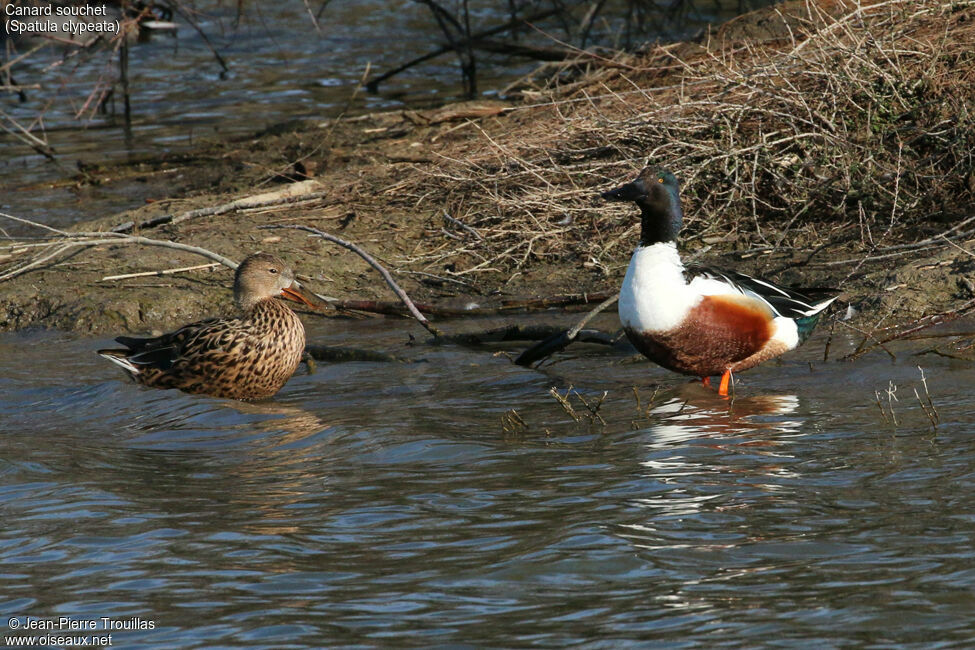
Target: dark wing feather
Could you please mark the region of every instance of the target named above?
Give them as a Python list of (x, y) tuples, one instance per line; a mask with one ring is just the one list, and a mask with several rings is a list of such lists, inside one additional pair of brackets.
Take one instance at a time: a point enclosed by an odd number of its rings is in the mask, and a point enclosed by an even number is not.
[(835, 298), (834, 296), (821, 300), (816, 300), (803, 291), (781, 287), (772, 283), (737, 272), (721, 271), (707, 267), (696, 266), (687, 268), (688, 281), (697, 275), (726, 282), (743, 294), (760, 300), (769, 306), (776, 315), (798, 320), (815, 315), (824, 310)]
[(201, 343), (206, 346), (209, 339), (225, 330), (229, 321), (222, 319), (209, 319), (184, 326), (172, 332), (153, 338), (142, 338), (119, 336), (115, 341), (129, 348), (128, 359), (132, 364), (139, 366), (148, 366), (162, 370), (168, 370), (189, 349), (199, 347)]

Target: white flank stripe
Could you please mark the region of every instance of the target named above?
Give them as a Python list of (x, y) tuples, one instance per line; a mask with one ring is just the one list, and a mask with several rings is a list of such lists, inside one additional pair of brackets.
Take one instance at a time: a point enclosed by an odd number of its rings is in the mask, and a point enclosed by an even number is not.
[(774, 319), (775, 330), (771, 338), (779, 341), (785, 344), (790, 351), (799, 345), (799, 340), (798, 329), (796, 323), (793, 319), (779, 316)]
[(803, 313), (804, 316), (811, 316), (816, 314), (822, 311), (827, 308), (830, 304), (838, 298), (838, 296), (834, 297), (815, 305), (809, 310)]
[(781, 288), (759, 279), (755, 278), (751, 276), (747, 276), (753, 281), (770, 289), (782, 295), (790, 298), (794, 300), (796, 299), (790, 295), (790, 294)]
[(126, 358), (116, 356), (107, 354), (101, 354), (101, 356), (116, 364), (132, 374), (139, 374), (140, 370)]

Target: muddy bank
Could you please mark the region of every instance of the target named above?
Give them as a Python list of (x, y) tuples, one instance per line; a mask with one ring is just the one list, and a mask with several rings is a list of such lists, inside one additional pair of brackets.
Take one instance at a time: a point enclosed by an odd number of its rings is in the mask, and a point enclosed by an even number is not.
[[(267, 224), (308, 224), (355, 242), (383, 261), (415, 299), (457, 307), (501, 305), (506, 300), (612, 290), (618, 287), (638, 234), (633, 207), (600, 204), (597, 192), (627, 179), (648, 161), (670, 166), (683, 181), (686, 224), (682, 246), (687, 257), (798, 285), (840, 287), (857, 326), (888, 325), (958, 308), (972, 299), (975, 178), (975, 122), (970, 107), (975, 105), (975, 7), (971, 3), (897, 0), (872, 6), (826, 0), (817, 3), (793, 2), (737, 19), (693, 43), (682, 43), (609, 58), (583, 55), (507, 89), (508, 102), (476, 102), (420, 112), (407, 111), (312, 123), (290, 123), (240, 140), (203, 143), (195, 153), (83, 170), (72, 182), (79, 192), (112, 183), (145, 183), (147, 205), (126, 214), (96, 217), (75, 231), (106, 231), (131, 222), (132, 234), (198, 246), (237, 260), (260, 248), (285, 256), (316, 292), (337, 298), (392, 300), (391, 294), (367, 265), (352, 254), (295, 231), (258, 229)], [(230, 308), (231, 271), (220, 267), (161, 276), (103, 280), (109, 276), (198, 265), (208, 261), (190, 253), (132, 244), (72, 246), (59, 237), (49, 246), (32, 239), (0, 249), (0, 277), (31, 264), (37, 265), (0, 283), (0, 329), (50, 327), (100, 334), (159, 330)], [(314, 200), (223, 212), (153, 226), (161, 219), (310, 180), (317, 183)], [(20, 225), (10, 232), (33, 237), (52, 234)]]

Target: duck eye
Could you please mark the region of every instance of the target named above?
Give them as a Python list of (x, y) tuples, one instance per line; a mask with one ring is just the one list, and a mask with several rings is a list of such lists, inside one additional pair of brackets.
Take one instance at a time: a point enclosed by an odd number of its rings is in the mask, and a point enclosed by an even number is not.
[(278, 272), (278, 270), (276, 268), (272, 267), (267, 270), (272, 274), (277, 274)]
[(664, 178), (662, 177), (658, 177), (657, 182), (660, 183), (664, 183)]

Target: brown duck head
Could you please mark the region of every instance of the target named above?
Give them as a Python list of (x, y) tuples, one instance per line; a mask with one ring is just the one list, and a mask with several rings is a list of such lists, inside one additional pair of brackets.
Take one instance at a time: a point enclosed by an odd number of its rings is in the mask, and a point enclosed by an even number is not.
[(319, 309), (320, 305), (316, 297), (301, 287), (294, 277), (292, 270), (279, 257), (265, 253), (258, 253), (249, 256), (243, 260), (236, 270), (234, 286), (234, 297), (236, 305), (242, 310), (247, 311), (263, 300), (276, 297), (286, 298)]

